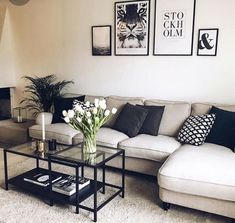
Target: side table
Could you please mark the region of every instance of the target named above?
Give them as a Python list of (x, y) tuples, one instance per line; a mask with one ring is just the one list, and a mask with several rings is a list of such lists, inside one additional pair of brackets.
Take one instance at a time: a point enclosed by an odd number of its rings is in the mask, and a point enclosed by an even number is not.
[(29, 139), (28, 128), (35, 124), (35, 121), (33, 120), (27, 120), (26, 122), (22, 123), (16, 123), (12, 120), (14, 119), (10, 119), (6, 120), (0, 121), (0, 141), (4, 143), (15, 144), (21, 144), (26, 142), (30, 140)]

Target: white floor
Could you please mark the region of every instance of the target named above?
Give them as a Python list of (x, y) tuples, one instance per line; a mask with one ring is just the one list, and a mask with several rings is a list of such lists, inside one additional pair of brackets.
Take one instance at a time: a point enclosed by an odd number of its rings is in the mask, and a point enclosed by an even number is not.
[[(98, 213), (98, 222), (103, 223), (107, 223), (111, 222), (118, 223), (168, 223), (229, 223), (233, 220), (222, 217), (173, 205), (171, 209), (167, 212), (163, 211), (158, 205), (159, 203), (157, 183), (155, 179), (134, 175), (127, 175), (126, 180), (126, 196), (123, 200), (121, 197), (117, 197), (101, 210)], [(70, 206), (57, 205), (50, 207), (43, 201), (38, 198), (31, 195), (22, 193), (12, 188), (8, 191), (6, 191), (0, 186), (0, 223), (16, 223), (20, 222), (25, 223), (75, 223), (80, 223), (92, 222), (93, 214), (82, 210), (79, 215), (74, 214), (75, 208)], [(11, 176), (18, 174), (31, 168), (35, 165), (35, 161), (22, 158), (20, 159), (10, 155), (10, 169), (9, 171)], [(112, 182), (118, 183), (120, 179), (118, 173), (108, 171), (107, 178)], [(2, 155), (2, 151), (0, 151), (0, 180), (2, 187), (4, 182)], [(66, 169), (60, 166), (54, 166), (56, 170), (72, 171), (72, 169)], [(86, 201), (86, 204), (92, 206), (93, 202), (92, 197)], [(91, 170), (87, 170), (88, 177), (91, 173)], [(103, 199), (103, 195), (99, 194), (99, 199)], [(107, 191), (106, 195), (108, 196), (112, 191)], [(44, 167), (46, 164), (42, 164)]]

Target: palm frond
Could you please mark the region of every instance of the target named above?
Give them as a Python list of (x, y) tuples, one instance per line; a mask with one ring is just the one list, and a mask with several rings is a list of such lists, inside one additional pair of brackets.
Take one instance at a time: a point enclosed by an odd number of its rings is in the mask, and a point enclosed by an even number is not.
[(36, 111), (32, 114), (36, 115), (40, 112), (44, 111), (45, 112), (50, 112), (52, 108), (54, 102), (56, 98), (60, 97), (63, 95), (63, 91), (67, 90), (68, 85), (75, 83), (72, 81), (64, 81), (66, 80), (56, 82), (56, 77), (53, 73), (52, 75), (48, 75), (43, 77), (35, 76), (23, 76), (22, 78), (31, 83), (27, 85), (26, 84), (24, 92), (28, 94), (29, 96), (24, 98), (20, 103), (22, 103), (26, 104), (26, 108), (31, 111)]

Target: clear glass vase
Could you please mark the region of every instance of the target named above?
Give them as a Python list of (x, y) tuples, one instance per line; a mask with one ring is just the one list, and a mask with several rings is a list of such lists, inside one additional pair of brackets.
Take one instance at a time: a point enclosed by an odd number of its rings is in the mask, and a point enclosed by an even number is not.
[(92, 135), (94, 136), (84, 136), (83, 152), (85, 153), (92, 154), (96, 152), (96, 135)]

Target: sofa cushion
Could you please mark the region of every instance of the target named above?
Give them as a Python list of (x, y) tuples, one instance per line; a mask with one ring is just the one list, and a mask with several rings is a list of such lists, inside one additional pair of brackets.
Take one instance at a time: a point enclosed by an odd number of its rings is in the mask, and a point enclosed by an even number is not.
[(104, 125), (107, 127), (113, 127), (113, 126), (123, 107), (128, 103), (133, 105), (140, 104), (138, 105), (143, 105), (144, 104), (144, 100), (143, 98), (135, 97), (126, 97), (114, 96), (110, 96), (106, 98), (107, 107), (110, 111), (112, 108), (116, 108), (117, 110), (116, 114), (114, 114), (110, 120)]
[(94, 103), (95, 98), (96, 99), (100, 99), (101, 100), (105, 98), (106, 97), (101, 96), (89, 95), (85, 95), (85, 99), (84, 100), (85, 102), (88, 101), (92, 103)]
[(235, 154), (229, 149), (225, 147), (208, 143), (206, 143), (198, 147), (190, 145), (185, 145), (173, 153), (162, 166), (159, 171), (158, 178), (158, 182), (161, 187), (168, 190), (188, 194), (226, 200), (235, 201), (235, 179), (234, 175), (235, 163)]
[(166, 161), (164, 160), (177, 149), (179, 148), (181, 144), (174, 138), (172, 137), (160, 135), (156, 136), (154, 136), (143, 134), (141, 134), (133, 138), (125, 140), (119, 143), (118, 147), (122, 149), (125, 149), (126, 153), (126, 156), (147, 159), (160, 162)]
[(224, 105), (220, 104), (204, 103), (196, 103), (192, 104), (192, 109), (191, 114), (194, 115), (200, 115), (209, 113), (209, 112), (213, 105), (214, 106), (215, 106), (221, 109), (228, 110), (226, 111), (231, 111), (235, 112), (235, 105)]
[(64, 123), (64, 120), (61, 118), (63, 117), (62, 112), (64, 110), (68, 110), (73, 108), (73, 104), (74, 100), (83, 101), (84, 101), (85, 96), (80, 96), (76, 97), (72, 97), (60, 98), (55, 99), (54, 106), (54, 111), (52, 123)]
[[(97, 145), (105, 146), (113, 148), (117, 148), (118, 143), (124, 140), (129, 138), (128, 136), (123, 133), (120, 132), (112, 129), (110, 128), (103, 127), (98, 130), (98, 131), (96, 139), (97, 143)], [(74, 137), (74, 140), (78, 141), (82, 141), (83, 139), (83, 135), (79, 134)]]
[(156, 136), (158, 135), (160, 125), (161, 121), (165, 106), (152, 106), (140, 105), (136, 105), (148, 110), (148, 113), (146, 118), (139, 132), (139, 134), (148, 134)]
[(214, 143), (220, 145), (225, 146), (233, 150), (235, 146), (235, 112), (226, 111), (222, 109), (213, 106), (211, 110), (210, 109), (210, 114), (216, 114), (216, 119), (214, 124), (209, 134), (206, 139), (206, 142)]
[(122, 110), (116, 120), (114, 124), (113, 129), (122, 132), (130, 137), (132, 137), (136, 136), (139, 132), (145, 120), (148, 113), (148, 110), (138, 106), (132, 105), (128, 103), (127, 103)]
[(164, 111), (159, 130), (159, 134), (162, 135), (172, 136), (176, 136), (181, 128), (186, 119), (190, 116), (191, 111), (191, 107), (189, 103), (185, 102), (180, 102), (157, 100), (147, 100), (146, 99), (145, 104), (146, 105), (166, 106), (165, 107)]
[(205, 141), (206, 138), (210, 132), (213, 125), (215, 121), (216, 117), (216, 115), (214, 114), (205, 114), (203, 115), (191, 116), (187, 119), (182, 128), (179, 132), (178, 136), (178, 140), (182, 143), (185, 143), (197, 146), (202, 145)]
[[(45, 126), (46, 132), (46, 138), (47, 140), (56, 139), (57, 142), (60, 143), (68, 145), (70, 145), (81, 142), (81, 140), (79, 141), (73, 141), (73, 137), (76, 136), (82, 135), (82, 133), (80, 133), (76, 130), (72, 128), (68, 125), (64, 123), (54, 123), (56, 124), (47, 125)], [(38, 139), (41, 139), (42, 137), (42, 126), (40, 125), (35, 125), (29, 128), (29, 133), (30, 137)]]

